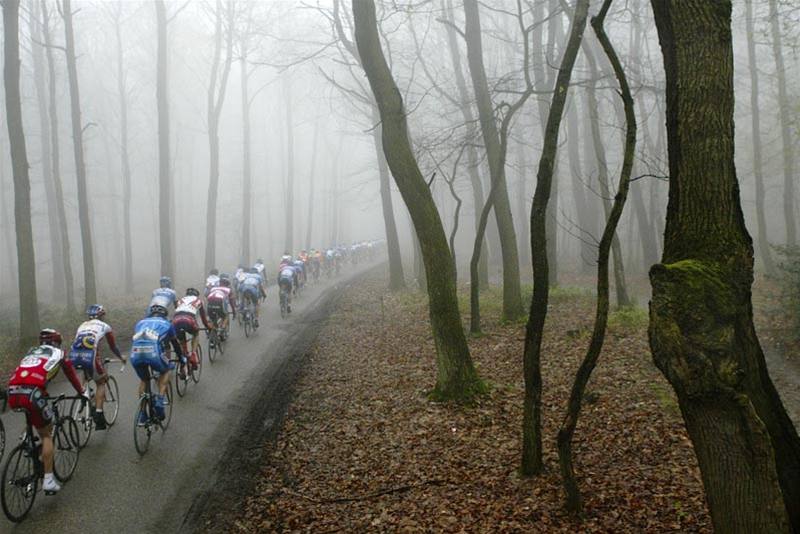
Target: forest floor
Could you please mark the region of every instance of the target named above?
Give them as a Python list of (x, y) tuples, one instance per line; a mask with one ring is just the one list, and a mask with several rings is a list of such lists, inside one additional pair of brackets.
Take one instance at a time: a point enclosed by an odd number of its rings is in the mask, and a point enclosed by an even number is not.
[(307, 357), (281, 429), (264, 443), (254, 443), (248, 454), (262, 454), (252, 493), (226, 512), (201, 519), (202, 530), (242, 532), (285, 531), (331, 532), (396, 531), (538, 531), (559, 532), (657, 531), (706, 532), (711, 529), (696, 462), (671, 390), (651, 361), (646, 338), (647, 313), (640, 309), (619, 310), (611, 315), (605, 350), (588, 388), (574, 446), (577, 475), (585, 500), (585, 513), (580, 522), (564, 514), (555, 440), (575, 371), (586, 348), (593, 316), (593, 298), (588, 291), (566, 287), (553, 291), (544, 341), (543, 376), (543, 413), (546, 473), (527, 480), (518, 476), (523, 388), (521, 357), (524, 323), (500, 323), (500, 291), (490, 290), (483, 294), (484, 336), (469, 339), (472, 355), (481, 376), (492, 386), (489, 393), (468, 407), (431, 402), (426, 395), (434, 386), (435, 366), (425, 298), (420, 292), (387, 293), (384, 280), (375, 274), (349, 290), (341, 298)]

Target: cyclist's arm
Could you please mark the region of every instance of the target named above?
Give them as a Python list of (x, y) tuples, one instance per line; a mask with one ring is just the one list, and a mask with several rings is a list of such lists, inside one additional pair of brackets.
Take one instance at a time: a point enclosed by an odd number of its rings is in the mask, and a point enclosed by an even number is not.
[(117, 346), (115, 338), (113, 331), (109, 331), (106, 335), (106, 337), (110, 349), (115, 355), (118, 359), (123, 360), (122, 354), (121, 353)]
[(234, 319), (236, 316), (236, 299), (233, 292), (230, 292), (228, 297)]
[(205, 311), (205, 307), (201, 305), (199, 309), (199, 314), (204, 325), (207, 330), (211, 330), (212, 328), (209, 324), (207, 318), (206, 312)]
[(84, 389), (77, 374), (73, 365), (72, 361), (67, 358), (63, 360), (62, 365), (65, 374), (77, 393), (82, 395), (84, 393)]
[(183, 355), (182, 348), (180, 343), (176, 335), (172, 334), (174, 335), (171, 335), (169, 340), (172, 347), (178, 357), (184, 356)]

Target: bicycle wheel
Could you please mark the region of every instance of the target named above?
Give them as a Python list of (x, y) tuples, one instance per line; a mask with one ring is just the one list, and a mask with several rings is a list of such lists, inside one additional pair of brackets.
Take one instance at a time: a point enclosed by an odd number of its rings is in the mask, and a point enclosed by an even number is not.
[(189, 366), (188, 361), (184, 368), (184, 378), (180, 378), (180, 369), (181, 365), (179, 361), (174, 371), (175, 381), (175, 385), (179, 396), (182, 397), (185, 395), (188, 385), (188, 381), (189, 379), (188, 374), (189, 370), (188, 369)]
[(91, 410), (86, 400), (82, 399), (76, 399), (72, 401), (69, 412), (74, 420), (76, 424), (77, 433), (76, 438), (76, 442), (79, 448), (83, 448), (87, 445), (93, 430), (94, 425), (94, 421), (91, 415)]
[[(148, 398), (142, 397), (139, 402), (139, 406), (134, 415), (134, 426), (133, 430), (134, 436), (134, 444), (137, 452), (141, 457), (146, 453), (149, 447), (150, 437), (152, 432), (151, 427), (151, 418), (150, 406)], [(139, 423), (140, 419), (144, 419), (145, 423), (141, 425)]]
[(217, 335), (217, 340), (216, 347), (220, 355), (224, 354), (225, 339), (226, 340), (230, 330), (229, 324), (224, 331), (224, 336)]
[(0, 464), (4, 456), (5, 449), (6, 443), (6, 437), (5, 428), (1, 418), (0, 419)]
[(104, 416), (109, 427), (114, 425), (119, 412), (119, 391), (117, 382), (114, 376), (109, 376), (106, 386), (106, 395), (104, 405)]
[(191, 379), (195, 384), (199, 383), (202, 372), (203, 362), (203, 356), (202, 345), (198, 344), (197, 351), (197, 361), (198, 359), (197, 368), (191, 368)]
[(287, 301), (285, 293), (281, 292), (280, 297), (280, 304), (281, 318), (286, 318), (287, 310)]
[(173, 403), (173, 399), (172, 384), (171, 382), (167, 384), (165, 411), (165, 417), (161, 424), (162, 431), (166, 431), (170, 423), (172, 415)]
[(252, 329), (251, 320), (251, 319), (249, 315), (244, 318), (244, 328), (245, 336), (249, 338)]
[(218, 347), (221, 343), (219, 340), (221, 336), (218, 336), (216, 332), (214, 332), (208, 336), (208, 346), (209, 360), (212, 365), (215, 360)]
[(36, 496), (39, 479), (37, 475), (34, 459), (23, 442), (13, 449), (4, 467), (0, 484), (0, 499), (4, 513), (11, 522), (20, 522), (26, 517), (32, 506)]
[(53, 428), (54, 454), (54, 460), (53, 471), (56, 478), (61, 482), (65, 482), (69, 481), (73, 474), (78, 462), (80, 448), (75, 442), (79, 434), (79, 430), (76, 421), (70, 416), (64, 416), (57, 421)]

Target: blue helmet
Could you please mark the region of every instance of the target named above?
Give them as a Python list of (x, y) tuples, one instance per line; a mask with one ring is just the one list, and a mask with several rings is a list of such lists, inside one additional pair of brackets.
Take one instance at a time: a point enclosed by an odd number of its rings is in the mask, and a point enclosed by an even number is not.
[(106, 313), (104, 307), (100, 304), (94, 304), (87, 307), (86, 313), (89, 318), (93, 319), (97, 318), (98, 319), (103, 317)]
[(170, 277), (166, 276), (162, 276), (160, 279), (160, 287), (165, 288), (172, 288), (172, 281)]

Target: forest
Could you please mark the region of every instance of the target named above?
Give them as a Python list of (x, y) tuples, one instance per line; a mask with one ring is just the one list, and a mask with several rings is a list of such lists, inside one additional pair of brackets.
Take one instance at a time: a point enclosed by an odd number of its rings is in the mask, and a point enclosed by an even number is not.
[(3, 403), (0, 440), (0, 531), (44, 532), (61, 520), (63, 532), (108, 532), (107, 509), (100, 501), (73, 515), (86, 492), (120, 496), (114, 507), (122, 531), (197, 532), (800, 532), (800, 256), (797, 178), (800, 173), (800, 5), (794, 0), (3, 0), (3, 121), (0, 138), (0, 370)]

